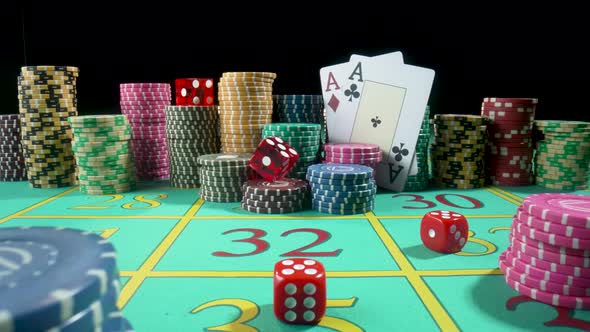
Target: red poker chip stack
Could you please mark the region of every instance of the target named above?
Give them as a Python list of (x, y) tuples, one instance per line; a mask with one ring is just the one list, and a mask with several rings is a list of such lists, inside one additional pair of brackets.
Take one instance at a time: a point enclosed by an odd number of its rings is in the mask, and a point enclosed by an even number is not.
[(171, 86), (167, 83), (129, 83), (120, 85), (120, 104), (122, 114), (127, 115), (132, 131), (132, 143), (138, 179), (143, 180), (161, 180), (170, 178), (168, 147), (165, 126), (165, 108), (171, 104)]
[(361, 143), (331, 143), (323, 145), (324, 153), (324, 163), (351, 164), (358, 164), (368, 166), (374, 169), (376, 168), (376, 164), (382, 160), (382, 153), (378, 145)]
[(557, 306), (586, 310), (590, 309), (590, 196), (570, 194), (537, 194), (526, 197), (514, 216), (510, 240), (510, 247), (499, 256), (499, 267), (504, 273), (504, 278), (509, 286), (524, 295), (541, 302)]
[(532, 184), (533, 180), (532, 170), (533, 144), (532, 129), (537, 99), (531, 98), (483, 98), (481, 115), (489, 118), (492, 122), (488, 126), (489, 137), (488, 142), (487, 160), (486, 165), (493, 185), (510, 186), (524, 186)]

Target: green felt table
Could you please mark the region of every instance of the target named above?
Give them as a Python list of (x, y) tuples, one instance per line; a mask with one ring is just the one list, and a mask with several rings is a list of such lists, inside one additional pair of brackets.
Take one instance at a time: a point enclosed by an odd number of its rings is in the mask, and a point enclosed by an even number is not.
[[(118, 304), (137, 331), (455, 331), (566, 331), (590, 327), (590, 312), (563, 309), (536, 302), (522, 296), (508, 287), (498, 266), (498, 255), (507, 248), (512, 217), (524, 196), (545, 191), (539, 187), (491, 187), (474, 190), (435, 189), (412, 193), (378, 192), (374, 212), (350, 216), (327, 215), (312, 211), (281, 215), (261, 215), (243, 211), (237, 203), (211, 203), (200, 200), (198, 190), (172, 189), (165, 183), (142, 183), (135, 192), (109, 196), (91, 196), (80, 193), (76, 187), (57, 189), (32, 189), (26, 182), (1, 183), (0, 227), (33, 226), (61, 226), (97, 232), (116, 245), (123, 286)], [(286, 257), (312, 257), (322, 262), (327, 270), (328, 309), (319, 326), (297, 326), (284, 324), (275, 319), (272, 307), (272, 271), (274, 263)], [(471, 237), (461, 253), (447, 255), (432, 252), (422, 245), (419, 234), (420, 220), (425, 213), (436, 209), (457, 211), (468, 217)]]

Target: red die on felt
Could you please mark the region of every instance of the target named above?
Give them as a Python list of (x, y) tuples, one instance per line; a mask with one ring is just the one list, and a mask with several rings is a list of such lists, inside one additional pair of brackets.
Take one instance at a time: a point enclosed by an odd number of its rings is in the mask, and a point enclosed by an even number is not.
[(295, 149), (278, 137), (269, 137), (262, 140), (258, 147), (253, 154), (249, 162), (249, 166), (253, 169), (264, 179), (270, 182), (283, 178), (291, 169), (300, 156)]
[(175, 80), (175, 87), (176, 105), (190, 105), (209, 106), (214, 105), (214, 83), (213, 79), (207, 78), (180, 78)]
[(431, 250), (443, 253), (453, 253), (461, 251), (467, 241), (469, 229), (467, 220), (462, 214), (451, 211), (438, 210), (426, 213), (421, 222), (420, 234), (423, 244)]
[(282, 260), (275, 264), (274, 271), (274, 312), (277, 319), (289, 323), (310, 324), (314, 324), (320, 321), (325, 313), (327, 296), (326, 293), (326, 282), (325, 269), (321, 263), (313, 259), (296, 258)]

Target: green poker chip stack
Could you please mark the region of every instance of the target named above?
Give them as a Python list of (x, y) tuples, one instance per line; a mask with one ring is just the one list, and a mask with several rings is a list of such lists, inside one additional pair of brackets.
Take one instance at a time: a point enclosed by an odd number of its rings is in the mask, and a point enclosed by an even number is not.
[(314, 123), (271, 123), (264, 126), (262, 133), (262, 138), (274, 137), (278, 137), (287, 143), (299, 153), (299, 158), (287, 176), (288, 178), (305, 179), (307, 168), (312, 165), (317, 163), (318, 158), (318, 154), (320, 150), (321, 131), (322, 125)]
[(206, 201), (226, 203), (229, 202), (239, 202), (243, 199), (242, 187), (251, 174), (248, 165), (251, 155), (246, 153), (220, 153), (214, 154), (201, 155), (197, 159), (201, 186), (200, 197)]
[(416, 162), (418, 167), (418, 173), (414, 175), (409, 175), (405, 184), (404, 191), (409, 192), (422, 191), (428, 188), (431, 175), (430, 169), (432, 161), (429, 155), (429, 146), (431, 138), (431, 127), (429, 119), (430, 115), (430, 107), (427, 106), (421, 126), (416, 147), (416, 154), (414, 162)]
[(131, 127), (125, 115), (97, 115), (95, 116), (73, 116), (68, 118), (73, 134), (72, 147), (78, 168), (78, 177), (81, 192), (92, 195), (107, 195), (128, 192), (136, 189), (136, 178), (135, 165), (131, 143)]
[(534, 166), (535, 180), (536, 184), (548, 189), (563, 191), (569, 191), (580, 190), (588, 188), (588, 183), (590, 159), (590, 122), (566, 121), (536, 120), (533, 127), (542, 134), (543, 139), (536, 143)]

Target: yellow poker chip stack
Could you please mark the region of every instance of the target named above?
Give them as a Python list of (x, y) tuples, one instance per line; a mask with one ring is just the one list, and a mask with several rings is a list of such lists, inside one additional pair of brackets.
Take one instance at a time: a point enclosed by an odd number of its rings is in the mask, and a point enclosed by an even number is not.
[(230, 72), (222, 74), (218, 86), (219, 112), (220, 118), (222, 151), (226, 153), (253, 153), (258, 146), (262, 138), (262, 130), (264, 125), (272, 121), (273, 102), (272, 97), (272, 85), (277, 74), (268, 72)]
[(18, 90), (19, 110), (21, 117), (21, 135), (26, 167), (29, 181), (31, 186), (37, 188), (54, 188), (71, 186), (76, 184), (76, 166), (71, 143), (73, 134), (67, 117), (77, 115), (77, 94), (76, 83), (79, 73), (78, 68), (63, 66), (27, 66), (21, 68), (21, 72), (18, 78)]

